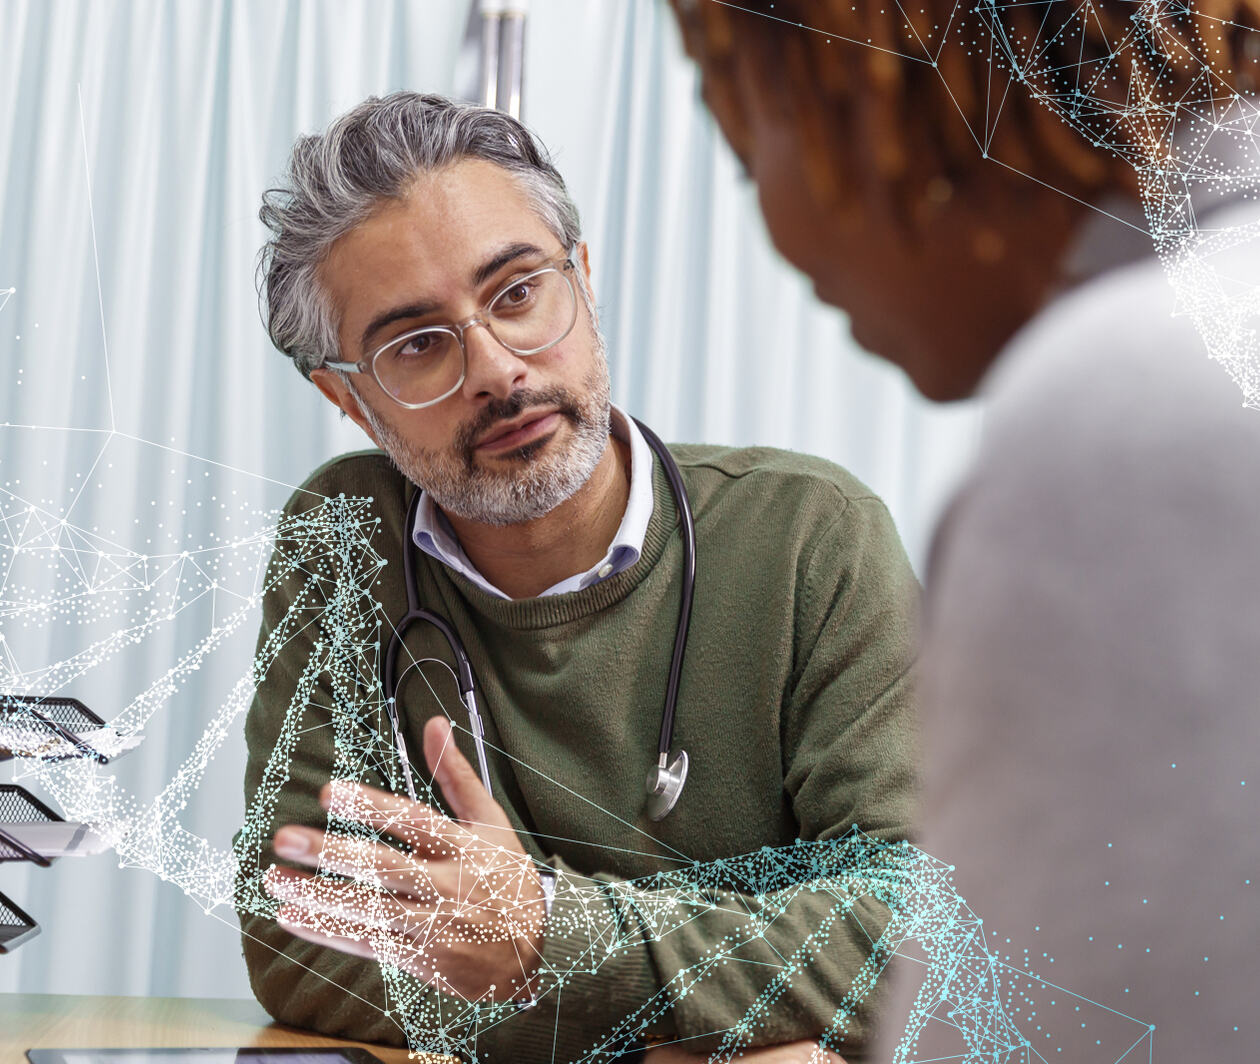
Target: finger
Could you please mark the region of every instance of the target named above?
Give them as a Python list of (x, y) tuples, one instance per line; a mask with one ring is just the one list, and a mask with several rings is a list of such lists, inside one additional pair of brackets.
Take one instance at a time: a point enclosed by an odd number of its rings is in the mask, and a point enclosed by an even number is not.
[(428, 862), (373, 840), (317, 831), (290, 825), (277, 832), (275, 847), (279, 857), (342, 876), (422, 902), (436, 900)]
[(399, 899), (383, 891), (374, 891), (361, 885), (280, 869), (271, 869), (264, 876), (264, 887), (277, 899), (284, 902), (289, 922), (297, 922), (311, 932), (329, 936), (345, 936), (353, 929), (390, 937), (419, 953), (426, 952), (428, 945), (459, 942), (480, 943), (506, 940), (522, 921), (508, 920), (488, 929), (478, 918), (485, 907), (444, 900), (429, 906)]
[(423, 953), (404, 941), (384, 934), (380, 929), (363, 924), (345, 923), (330, 927), (318, 916), (310, 913), (298, 906), (284, 906), (277, 912), (277, 922), (290, 934), (311, 943), (380, 963), (387, 963), (426, 981), (433, 978), (433, 966)]
[(466, 925), (482, 910), (480, 906), (441, 899), (428, 906), (362, 885), (280, 868), (271, 868), (264, 874), (263, 883), (269, 894), (286, 903), (292, 920), (301, 911), (309, 929), (337, 935), (350, 926), (372, 929), (410, 938), (417, 944), (438, 935), (453, 941), (463, 936), (469, 940), (484, 935), (480, 928), (474, 933)]
[[(384, 889), (401, 899), (432, 907), (446, 901), (468, 905), (492, 900), (499, 911), (510, 917), (514, 909), (527, 907), (537, 901), (537, 892), (521, 873), (519, 856), (471, 838), (461, 850), (452, 845), (440, 847), (446, 852), (432, 857), (419, 857), (373, 841), (289, 824), (276, 834), (276, 856), (358, 882), (369, 889)], [(463, 837), (468, 835), (459, 825), (454, 825)], [(307, 874), (293, 872), (294, 877)]]
[(421, 981), (451, 995), (459, 995), (459, 989), (448, 982), (435, 970), (434, 957), (403, 943), (384, 938), (370, 927), (356, 926), (333, 932), (316, 929), (310, 925), (307, 916), (299, 909), (294, 909), (286, 906), (277, 913), (277, 920), (288, 933), (305, 941), (407, 971)]
[(471, 872), (476, 886), (487, 894), (502, 897), (527, 889), (529, 894), (539, 896), (541, 889), (518, 839), (501, 808), (489, 797), (473, 774), (472, 778), (493, 811), (496, 824), (478, 825), (475, 832), (428, 806), (375, 788), (343, 780), (330, 782), (321, 792), (321, 803), (333, 816), (374, 827), (407, 842), (414, 852), (426, 853), (432, 858), (425, 863), (434, 880), (440, 875), (439, 859), (455, 864), (455, 874), (446, 874), (445, 882), (437, 888), (440, 895), (465, 900), (475, 893), (466, 886)]
[(276, 920), (289, 934), (317, 945), (323, 946), (366, 959), (377, 960), (376, 954), (369, 940), (370, 930), (366, 927), (345, 933), (337, 933), (315, 929), (309, 916), (299, 907), (284, 906), (277, 913)]
[(529, 904), (540, 896), (535, 877), (523, 876), (524, 855), (514, 834), (507, 828), (508, 847), (491, 838), (485, 840), (429, 807), (389, 793), (344, 781), (334, 781), (321, 793), (321, 801), (329, 806), (331, 814), (372, 826), (410, 843), (411, 855), (371, 841), (296, 828), (281, 840), (286, 845), (323, 846), (318, 866), (306, 853), (293, 857), (311, 866), (384, 886), (430, 905), (445, 899), (466, 904), (492, 899), (508, 911), (514, 903)]
[(449, 903), (466, 907), (466, 911), (474, 910), (497, 913), (499, 919), (522, 925), (541, 924), (542, 915), (545, 911), (542, 894), (535, 876), (524, 875), (519, 858), (513, 859), (503, 856), (502, 851), (494, 850), (491, 861), (482, 859), (441, 862), (430, 862), (426, 869), (437, 902), (430, 900), (428, 904)]
[(438, 715), (426, 723), (423, 734), (424, 753), (428, 765), (457, 819), (467, 825), (479, 825), (511, 831), (511, 825), (502, 809), (486, 789), (478, 774), (456, 745), (450, 721)]
[(303, 826), (293, 825), (285, 825), (278, 830), (272, 843), (276, 854), (281, 859), (317, 868), (319, 861), (319, 855), (323, 845), (324, 832)]
[(404, 902), (385, 891), (376, 890), (357, 883), (351, 883), (289, 870), (273, 868), (263, 875), (263, 886), (272, 896), (288, 904), (289, 909), (300, 909), (310, 917), (307, 926), (329, 933), (339, 933), (340, 929), (354, 925), (377, 928), (395, 933), (403, 933), (410, 924), (411, 912)]
[(277, 922), (300, 937), (349, 952), (383, 959), (414, 972), (422, 965), (432, 971), (436, 959), (469, 947), (483, 948), (491, 942), (509, 941), (521, 933), (513, 921), (498, 921), (489, 926), (479, 919), (477, 907), (447, 903), (434, 907), (395, 904), (388, 894), (370, 898), (362, 888), (287, 870), (272, 869), (264, 878), (264, 886), (274, 896), (285, 903), (277, 913)]
[(321, 788), (320, 803), (332, 816), (371, 827), (404, 841), (414, 850), (424, 851), (437, 856), (453, 856), (464, 851), (475, 838), (467, 829), (425, 803), (413, 801), (376, 788), (346, 780), (335, 780)]

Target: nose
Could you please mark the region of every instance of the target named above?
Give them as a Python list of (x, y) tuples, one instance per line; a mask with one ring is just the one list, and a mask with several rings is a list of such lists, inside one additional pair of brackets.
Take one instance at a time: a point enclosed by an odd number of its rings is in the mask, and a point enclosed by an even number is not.
[(529, 368), (525, 359), (504, 347), (482, 323), (472, 323), (463, 332), (466, 363), (465, 379), (461, 389), (466, 398), (474, 400), (488, 398), (506, 398), (523, 386)]

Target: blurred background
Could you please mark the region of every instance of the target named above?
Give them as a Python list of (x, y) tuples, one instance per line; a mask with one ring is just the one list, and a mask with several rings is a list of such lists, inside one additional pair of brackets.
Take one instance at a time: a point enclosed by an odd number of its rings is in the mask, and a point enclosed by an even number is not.
[[(252, 657), (257, 622), (243, 605), (261, 566), (268, 517), (313, 468), (334, 454), (367, 444), (269, 344), (257, 312), (254, 263), (265, 233), (256, 216), (261, 192), (280, 175), (291, 142), (367, 96), (403, 88), (469, 97), (477, 95), (480, 10), (464, 0), (0, 0), (0, 670), (6, 686), (79, 697), (109, 720), (161, 678), (182, 653), (238, 615), (212, 660), (175, 691), (146, 730), (144, 744), (110, 769), (141, 804), (159, 792), (188, 755)], [(931, 410), (894, 370), (856, 349), (842, 314), (824, 306), (769, 244), (752, 191), (698, 99), (697, 79), (663, 0), (532, 0), (525, 23), (521, 115), (550, 148), (580, 207), (617, 401), (670, 440), (773, 445), (822, 455), (847, 467), (886, 499), (921, 576), (936, 513), (972, 452), (981, 413), (972, 405)], [(0, 961), (0, 991), (248, 997), (234, 916), (221, 907), (208, 915), (170, 884), (108, 856), (62, 860), (49, 870), (0, 864), (0, 889), (39, 921), (43, 933)], [(243, 741), (237, 728), (224, 744), (180, 823), (223, 849), (242, 818)], [(126, 646), (83, 658), (124, 621), (161, 612), (163, 621)]]

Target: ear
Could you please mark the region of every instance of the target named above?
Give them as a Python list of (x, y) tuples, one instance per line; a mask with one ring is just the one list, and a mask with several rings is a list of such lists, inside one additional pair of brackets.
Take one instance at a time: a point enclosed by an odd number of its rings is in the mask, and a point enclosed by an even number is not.
[(311, 372), (311, 380), (325, 397), (356, 424), (379, 449), (381, 444), (365, 415), (361, 401), (341, 374), (332, 370), (317, 368)]
[(588, 245), (584, 242), (580, 242), (577, 246), (578, 254), (578, 260), (582, 273), (582, 282), (590, 296), (590, 303), (595, 321), (598, 327), (598, 314), (594, 291), (590, 281), (591, 273)]

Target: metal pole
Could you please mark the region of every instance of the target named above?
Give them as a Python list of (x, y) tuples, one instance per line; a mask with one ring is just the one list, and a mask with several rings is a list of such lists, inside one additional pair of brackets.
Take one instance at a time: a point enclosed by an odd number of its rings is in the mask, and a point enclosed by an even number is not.
[(498, 77), (500, 61), (500, 47), (501, 3), (497, 0), (484, 0), (482, 7), (479, 80), (480, 84), (480, 103), (485, 106), (496, 106), (498, 94)]
[(481, 0), (480, 81), (482, 105), (495, 107), (520, 120), (523, 82), (525, 22), (528, 10), (528, 0)]
[(521, 108), (524, 68), (524, 44), (527, 4), (524, 0), (509, 0), (505, 5), (500, 22), (500, 45), (498, 90), (496, 106), (518, 120), (521, 118)]

